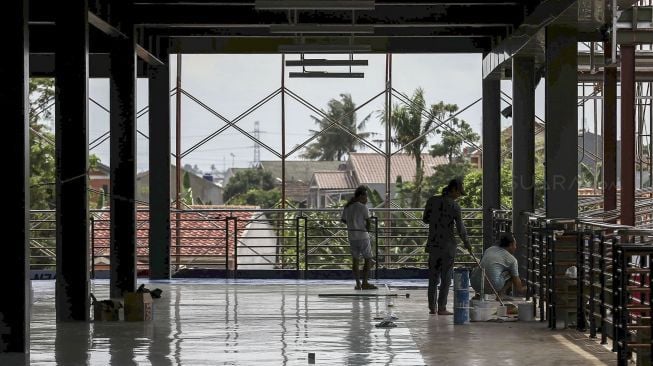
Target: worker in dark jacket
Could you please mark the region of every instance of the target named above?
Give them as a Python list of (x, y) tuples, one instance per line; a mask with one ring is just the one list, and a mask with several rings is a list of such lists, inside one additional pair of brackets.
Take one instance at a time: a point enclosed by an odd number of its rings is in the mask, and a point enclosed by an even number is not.
[(449, 289), (457, 244), (454, 235), (454, 225), (467, 250), (471, 250), (471, 246), (467, 237), (466, 229), (462, 220), (460, 207), (455, 200), (464, 194), (462, 180), (453, 178), (442, 191), (442, 195), (430, 197), (426, 204), (423, 216), (423, 222), (429, 225), (429, 232), (426, 250), (429, 254), (429, 276), (428, 295), (429, 311), (431, 315), (436, 313), (436, 286), (440, 281), (440, 288), (437, 300), (437, 315), (453, 315), (446, 308)]

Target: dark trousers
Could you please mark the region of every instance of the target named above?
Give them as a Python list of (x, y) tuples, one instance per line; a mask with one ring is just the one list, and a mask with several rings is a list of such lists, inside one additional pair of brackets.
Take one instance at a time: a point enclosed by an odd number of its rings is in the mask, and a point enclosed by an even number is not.
[(454, 263), (454, 256), (447, 250), (442, 250), (436, 247), (431, 249), (429, 255), (429, 273), (428, 296), (429, 309), (435, 309), (435, 297), (436, 288), (439, 281), (440, 285), (439, 294), (437, 300), (437, 310), (444, 310), (446, 307), (450, 285), (452, 277), (452, 271)]

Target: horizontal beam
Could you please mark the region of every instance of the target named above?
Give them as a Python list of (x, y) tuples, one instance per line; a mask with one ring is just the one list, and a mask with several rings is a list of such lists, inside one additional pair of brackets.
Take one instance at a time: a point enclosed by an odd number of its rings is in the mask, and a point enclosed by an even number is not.
[(368, 66), (368, 60), (340, 60), (318, 59), (304, 59), (302, 60), (287, 60), (284, 64), (288, 67), (316, 66)]
[(370, 34), (374, 33), (374, 27), (369, 25), (359, 25), (337, 24), (274, 24), (269, 26), (269, 33), (296, 33), (319, 34)]
[(303, 0), (255, 0), (255, 8), (262, 10), (282, 10), (286, 9), (299, 10), (371, 10), (375, 9), (375, 0), (369, 0)]
[[(521, 1), (474, 0), (412, 0), (408, 1), (394, 0), (375, 0), (375, 7), (384, 6), (421, 6), (444, 5), (453, 6), (451, 5), (466, 6), (484, 5), (505, 6), (514, 6), (521, 5)], [(135, 0), (134, 3), (138, 5), (184, 5), (199, 6), (197, 5), (212, 6), (227, 5), (254, 6), (257, 0), (191, 0)]]
[[(55, 59), (54, 53), (36, 54), (32, 53), (30, 56), (30, 77), (54, 77), (55, 75), (54, 71), (55, 69), (54, 63)], [(93, 53), (95, 54), (89, 54), (89, 77), (94, 78), (109, 78), (109, 53), (101, 54)], [(137, 73), (138, 77), (147, 77), (145, 62), (141, 61), (137, 63)]]
[[(457, 38), (468, 37), (505, 37), (510, 27), (503, 26), (481, 27), (460, 24), (451, 26), (427, 24), (405, 26), (401, 24), (382, 25), (374, 24), (374, 34), (364, 36), (369, 37), (397, 38), (416, 37), (453, 37)], [(242, 25), (238, 27), (223, 26), (219, 27), (183, 27), (161, 28), (145, 28), (145, 39), (149, 36), (186, 37), (268, 37), (272, 38), (287, 37), (282, 34), (274, 34), (270, 32), (270, 25)], [(342, 37), (351, 37), (347, 34), (327, 35), (331, 38)], [(307, 35), (307, 39), (316, 35)]]
[(364, 73), (360, 72), (345, 73), (335, 72), (323, 72), (310, 71), (306, 72), (290, 72), (289, 75), (290, 78), (364, 78)]
[[(486, 37), (472, 38), (386, 38), (377, 38), (361, 36), (356, 38), (356, 43), (370, 45), (372, 53), (483, 53), (490, 50), (490, 39)], [(296, 40), (292, 37), (271, 39), (249, 38), (173, 38), (171, 40), (171, 50), (178, 50), (178, 52), (196, 54), (231, 53), (253, 54), (258, 53), (279, 53), (279, 46), (291, 44)], [(325, 43), (333, 40), (325, 37)]]
[[(357, 24), (361, 25), (398, 24), (406, 25), (417, 24), (447, 25), (464, 24), (480, 26), (516, 26), (522, 18), (522, 8), (517, 6), (506, 7), (482, 6), (439, 6), (426, 6), (418, 11), (412, 7), (400, 6), (388, 6), (372, 11), (357, 11), (352, 16), (352, 11), (306, 11), (301, 13), (300, 19), (302, 23), (329, 24)], [(181, 26), (195, 25), (194, 26), (260, 24), (288, 24), (288, 17), (285, 11), (256, 11), (253, 7), (235, 6), (224, 6), (214, 9), (209, 9), (205, 6), (197, 6), (169, 5), (156, 7), (151, 5), (135, 5), (134, 23), (154, 27)]]
[(539, 31), (559, 17), (562, 13), (576, 2), (575, 0), (543, 0), (535, 9), (531, 14), (527, 16), (519, 27), (488, 54), (483, 59), (483, 78), (501, 78), (501, 69), (511, 60), (512, 56), (516, 54), (530, 42), (531, 38), (535, 36)]

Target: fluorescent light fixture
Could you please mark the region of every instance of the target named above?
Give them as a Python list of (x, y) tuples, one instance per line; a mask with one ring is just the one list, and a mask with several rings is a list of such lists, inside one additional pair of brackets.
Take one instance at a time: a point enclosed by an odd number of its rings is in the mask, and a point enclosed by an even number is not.
[(340, 60), (318, 59), (305, 59), (301, 60), (286, 60), (285, 65), (289, 67), (320, 66), (368, 66), (368, 60)]
[(334, 72), (319, 72), (311, 71), (309, 72), (290, 72), (289, 75), (290, 78), (364, 78), (364, 73), (360, 72), (355, 72), (351, 73), (347, 72), (346, 73)]
[(291, 44), (287, 45), (280, 45), (277, 50), (282, 53), (343, 53), (366, 52), (371, 52), (371, 45), (348, 45), (326, 44)]
[(255, 0), (255, 9), (260, 10), (283, 10), (287, 9), (308, 10), (375, 10), (375, 0)]
[(274, 24), (270, 26), (270, 33), (296, 33), (319, 34), (335, 34), (339, 33), (354, 34), (370, 34), (374, 33), (374, 27), (367, 25), (332, 24)]

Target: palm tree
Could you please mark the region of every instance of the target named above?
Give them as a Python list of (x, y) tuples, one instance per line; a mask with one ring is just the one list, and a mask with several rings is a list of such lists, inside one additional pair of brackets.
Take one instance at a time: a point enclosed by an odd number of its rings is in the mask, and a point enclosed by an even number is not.
[[(328, 104), (327, 118), (321, 118), (310, 116), (319, 127), (319, 130), (310, 130), (313, 134), (318, 136), (314, 141), (307, 146), (301, 157), (306, 159), (326, 161), (343, 160), (346, 154), (356, 151), (357, 147), (364, 146), (362, 140), (370, 137), (373, 134), (369, 132), (358, 132), (365, 128), (365, 124), (369, 119), (371, 115), (367, 115), (361, 122), (358, 122), (355, 110), (356, 106), (350, 94), (340, 94), (340, 100), (331, 99)], [(319, 133), (333, 123), (331, 122), (339, 122), (341, 128), (334, 126), (321, 134)], [(343, 129), (350, 132), (352, 134), (346, 133)]]
[[(422, 155), (422, 151), (427, 145), (427, 137), (435, 120), (433, 112), (425, 116), (423, 112), (425, 108), (424, 92), (422, 88), (417, 88), (411, 99), (411, 103), (407, 105), (394, 104), (389, 123), (393, 132), (390, 139), (391, 143), (398, 147), (402, 147), (410, 156), (414, 158), (416, 171), (414, 185), (416, 189), (412, 192), (411, 207), (421, 207), (421, 193), (424, 174)], [(386, 112), (382, 111), (382, 121), (386, 123), (385, 113)]]

